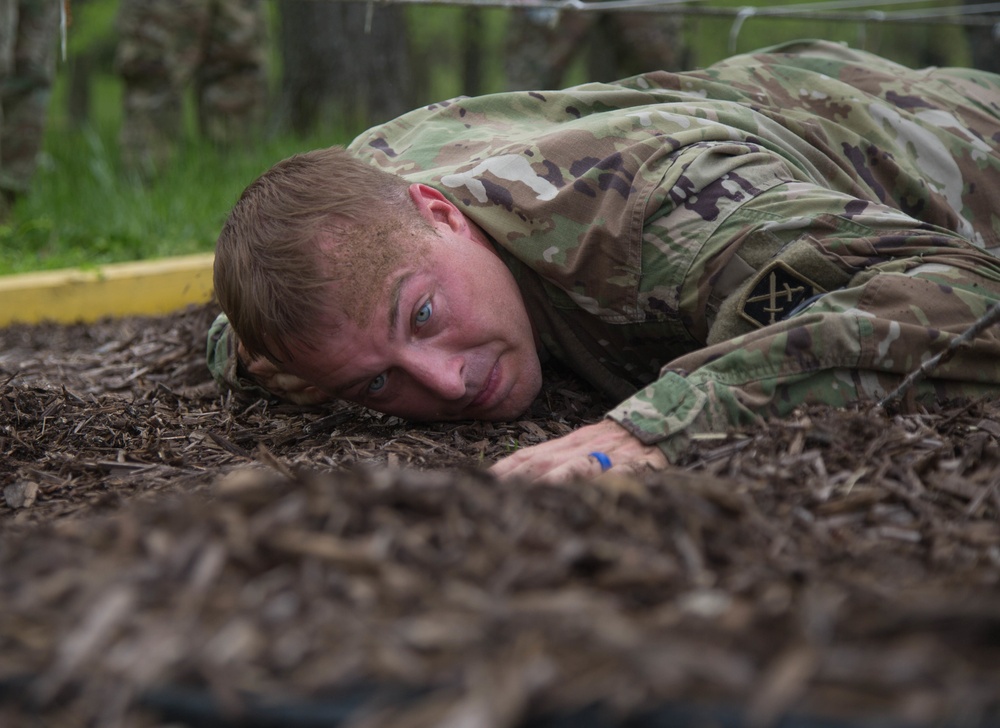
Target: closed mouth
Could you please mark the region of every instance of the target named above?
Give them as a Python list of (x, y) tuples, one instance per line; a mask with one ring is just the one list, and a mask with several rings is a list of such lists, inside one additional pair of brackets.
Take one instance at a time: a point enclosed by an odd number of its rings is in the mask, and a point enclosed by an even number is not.
[(497, 360), (490, 372), (480, 391), (477, 395), (467, 406), (469, 408), (479, 407), (488, 402), (499, 387), (500, 381), (500, 371), (499, 360)]

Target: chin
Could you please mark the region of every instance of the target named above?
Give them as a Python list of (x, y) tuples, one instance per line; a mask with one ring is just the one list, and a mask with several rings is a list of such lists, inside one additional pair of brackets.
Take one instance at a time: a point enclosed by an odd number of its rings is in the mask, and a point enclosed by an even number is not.
[(474, 419), (485, 421), (507, 422), (516, 419), (528, 409), (526, 406), (522, 408), (514, 409), (506, 408), (503, 410), (493, 413), (489, 413)]
[(508, 397), (494, 413), (489, 413), (480, 419), (498, 421), (507, 421), (515, 419), (527, 412), (531, 405), (538, 396), (541, 390), (541, 379), (539, 375), (537, 386), (534, 382), (522, 392), (512, 392)]

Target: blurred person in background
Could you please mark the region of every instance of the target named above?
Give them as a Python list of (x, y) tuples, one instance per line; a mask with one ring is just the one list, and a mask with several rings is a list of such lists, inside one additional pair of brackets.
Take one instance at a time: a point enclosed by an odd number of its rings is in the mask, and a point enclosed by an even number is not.
[(267, 57), (265, 7), (261, 0), (122, 0), (117, 21), (119, 37), (115, 66), (124, 83), (121, 143), (124, 166), (146, 178), (154, 175), (168, 163), (183, 132), (184, 93), (193, 85), (199, 133), (216, 144), (227, 145), (252, 139), (263, 123), (267, 101)]
[(643, 12), (565, 12), (551, 8), (512, 9), (507, 28), (505, 66), (508, 89), (513, 90), (557, 89), (564, 84), (571, 65), (581, 55), (585, 55), (587, 80), (606, 82), (652, 70), (676, 71), (688, 68), (690, 59), (683, 36), (683, 17), (678, 14)]
[(0, 0), (0, 220), (6, 219), (17, 198), (27, 192), (36, 169), (47, 117), (51, 89), (55, 74), (56, 52), (61, 0)]
[[(1000, 13), (982, 13), (991, 17), (995, 20), (993, 25), (965, 25), (965, 31), (970, 49), (972, 66), (976, 68), (994, 73), (1000, 73)], [(965, 9), (975, 9), (975, 6), (985, 4), (983, 0), (965, 0)]]

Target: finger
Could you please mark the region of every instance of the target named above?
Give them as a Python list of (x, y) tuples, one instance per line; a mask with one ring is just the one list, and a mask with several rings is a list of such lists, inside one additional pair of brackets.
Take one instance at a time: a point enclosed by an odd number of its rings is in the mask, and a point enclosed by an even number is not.
[(493, 465), (489, 471), (498, 477), (509, 479), (519, 478), (528, 481), (533, 481), (544, 473), (557, 467), (564, 461), (565, 457), (559, 453), (558, 448), (553, 448), (551, 444), (545, 444), (526, 448), (502, 459)]
[(663, 451), (658, 447), (653, 446), (646, 449), (644, 457), (634, 460), (635, 472), (638, 473), (663, 470), (669, 467), (669, 461)]
[(502, 479), (517, 479), (533, 483), (558, 483), (577, 478), (591, 478), (601, 474), (602, 466), (597, 460), (579, 452), (571, 454), (542, 452), (531, 448), (504, 459), (490, 468), (490, 472)]
[(554, 466), (554, 464), (541, 457), (529, 455), (527, 451), (521, 451), (498, 461), (489, 468), (489, 472), (501, 479), (521, 479), (529, 481), (534, 480), (541, 472)]
[(272, 376), (269, 381), (275, 387), (286, 393), (301, 392), (311, 386), (305, 380), (293, 375), (280, 373)]
[(599, 477), (605, 472), (600, 462), (589, 456), (575, 455), (554, 467), (538, 474), (532, 482), (538, 483), (557, 484), (580, 479), (593, 479)]
[(265, 380), (281, 373), (272, 363), (265, 359), (255, 359), (246, 364), (246, 370), (253, 376), (259, 380)]
[(588, 453), (588, 458), (592, 459), (600, 467), (601, 473), (612, 468), (612, 460), (604, 451), (595, 450)]
[(305, 405), (310, 405), (322, 403), (329, 399), (325, 392), (313, 386), (309, 386), (301, 390), (286, 392), (285, 397), (294, 404)]
[(516, 450), (516, 451), (497, 460), (488, 470), (499, 477), (503, 477), (511, 475), (520, 468), (522, 468), (533, 456), (536, 451), (535, 446)]

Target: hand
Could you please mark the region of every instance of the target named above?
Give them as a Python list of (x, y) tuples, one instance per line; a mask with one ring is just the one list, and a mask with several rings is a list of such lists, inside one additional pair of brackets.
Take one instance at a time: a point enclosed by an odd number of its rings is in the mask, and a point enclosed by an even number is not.
[(521, 478), (534, 482), (558, 482), (577, 477), (594, 477), (603, 473), (601, 464), (588, 454), (597, 451), (606, 454), (612, 464), (609, 472), (629, 473), (664, 469), (669, 465), (666, 457), (658, 447), (646, 445), (613, 420), (604, 420), (598, 423), (583, 427), (563, 437), (520, 450), (494, 464), (489, 471), (501, 478)]
[(298, 405), (310, 405), (324, 402), (330, 399), (328, 395), (308, 382), (294, 375), (284, 372), (265, 357), (251, 358), (241, 343), (237, 347), (237, 355), (244, 364), (246, 371), (260, 387), (279, 397)]

